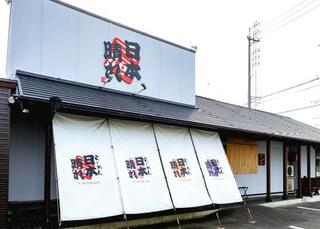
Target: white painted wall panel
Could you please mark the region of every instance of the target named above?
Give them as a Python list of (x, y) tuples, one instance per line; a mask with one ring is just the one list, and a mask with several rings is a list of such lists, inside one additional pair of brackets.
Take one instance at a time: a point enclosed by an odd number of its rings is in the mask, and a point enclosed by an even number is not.
[(14, 77), (15, 69), (22, 69), (26, 71), (32, 71), (30, 72), (40, 73), (40, 66), (41, 52), (40, 48), (41, 40), (41, 32), (42, 4), (42, 0), (15, 0), (12, 1), (10, 21), (9, 35), (9, 39), (7, 66), (7, 73), (10, 78)]
[[(273, 141), (271, 143), (271, 192), (281, 192), (283, 188), (282, 174), (283, 168), (282, 169), (283, 164), (282, 151), (282, 143)], [(258, 172), (255, 174), (235, 174), (235, 178), (238, 186), (245, 186), (249, 187), (248, 194), (253, 194), (266, 193), (266, 166), (258, 166)], [(259, 153), (266, 154), (266, 142), (265, 141), (261, 142), (258, 142), (258, 149)]]
[(301, 177), (307, 176), (307, 147), (305, 146), (301, 146)]
[(99, 76), (103, 76), (104, 72), (103, 61), (104, 61), (103, 52), (100, 53), (100, 55), (97, 55), (97, 50), (104, 50), (104, 46), (102, 38), (106, 40), (110, 40), (109, 35), (110, 25), (98, 19), (81, 14), (78, 14), (79, 21), (78, 38), (78, 45), (77, 47), (78, 51), (78, 55), (77, 80), (89, 84), (95, 85)]
[(181, 76), (181, 53), (178, 49), (167, 44), (163, 43), (162, 45), (161, 43), (161, 66), (160, 73), (161, 71), (160, 86), (160, 98), (165, 100), (169, 100), (171, 96), (172, 97), (179, 98), (179, 96), (181, 89), (181, 85), (182, 81)]
[[(10, 26), (7, 74), (13, 78), (17, 69), (84, 83), (131, 93), (136, 93), (142, 89), (141, 82), (148, 88), (139, 94), (146, 96), (195, 106), (195, 53), (159, 40), (97, 18), (49, 0), (15, 0), (12, 6), (12, 14)], [(123, 81), (119, 82), (114, 76), (110, 82), (103, 84), (100, 77), (105, 74), (103, 41), (110, 42), (116, 37), (124, 41), (135, 42), (140, 45), (140, 70), (141, 80), (134, 79), (132, 83), (128, 84)]]
[(316, 158), (315, 151), (313, 147), (311, 147), (311, 177), (315, 177), (316, 175)]
[[(247, 186), (248, 188), (247, 194), (253, 194), (266, 193), (266, 166), (258, 166), (258, 172), (255, 174), (235, 174), (235, 178), (238, 186)], [(266, 154), (266, 142), (264, 141), (262, 142), (258, 142), (258, 153)]]
[(282, 192), (283, 190), (283, 145), (281, 142), (271, 141), (271, 192)]
[(78, 49), (77, 45), (78, 41), (78, 14), (74, 10), (64, 7), (57, 7), (56, 3), (46, 0), (44, 0), (41, 41), (42, 39), (41, 48), (41, 74), (47, 75), (65, 79), (77, 81), (77, 63)]
[[(190, 53), (183, 53), (181, 56), (182, 61), (181, 70), (181, 89), (180, 94), (181, 92), (181, 98), (183, 98), (187, 100), (188, 101), (192, 101), (192, 103), (195, 103), (195, 86), (194, 88), (195, 82), (195, 77), (185, 77), (191, 74), (195, 76), (195, 63), (194, 54)], [(183, 102), (183, 100), (180, 101)]]
[[(307, 148), (306, 146), (302, 146), (301, 149), (301, 177), (307, 176)], [(312, 146), (310, 150), (311, 162), (311, 177), (315, 177), (315, 152), (313, 147)]]

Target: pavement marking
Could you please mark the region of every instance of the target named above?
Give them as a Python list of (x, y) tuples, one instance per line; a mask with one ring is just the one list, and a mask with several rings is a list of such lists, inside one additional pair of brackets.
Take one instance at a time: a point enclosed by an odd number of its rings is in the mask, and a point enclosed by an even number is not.
[(313, 208), (305, 207), (298, 206), (297, 208), (302, 209), (316, 211), (320, 211), (320, 209)]
[(289, 228), (296, 229), (305, 229), (300, 227), (295, 226), (289, 226)]

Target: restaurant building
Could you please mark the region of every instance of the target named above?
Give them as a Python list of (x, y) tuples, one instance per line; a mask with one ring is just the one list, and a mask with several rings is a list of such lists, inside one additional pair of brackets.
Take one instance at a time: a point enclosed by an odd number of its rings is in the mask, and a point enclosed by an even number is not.
[(93, 14), (56, 0), (12, 0), (11, 6), (7, 64), (7, 79), (0, 82), (0, 228), (18, 227), (22, 228), (39, 227), (65, 227), (95, 224), (169, 215), (215, 208), (220, 205), (243, 202), (238, 187), (247, 187), (247, 195), (260, 196), (271, 202), (274, 195), (280, 195), (286, 200), (290, 195), (300, 199), (305, 195), (311, 196), (317, 189), (317, 176), (319, 172), (319, 156), (320, 130), (287, 117), (234, 105), (195, 95), (195, 51)]

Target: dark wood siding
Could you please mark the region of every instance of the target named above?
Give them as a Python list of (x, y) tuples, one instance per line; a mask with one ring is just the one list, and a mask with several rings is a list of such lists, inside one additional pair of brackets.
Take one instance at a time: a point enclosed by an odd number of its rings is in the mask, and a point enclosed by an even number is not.
[(0, 228), (7, 228), (8, 204), (8, 175), (9, 167), (8, 169), (9, 163), (9, 141), (10, 119), (10, 109), (8, 103), (8, 99), (10, 95), (11, 91), (9, 88), (0, 88)]

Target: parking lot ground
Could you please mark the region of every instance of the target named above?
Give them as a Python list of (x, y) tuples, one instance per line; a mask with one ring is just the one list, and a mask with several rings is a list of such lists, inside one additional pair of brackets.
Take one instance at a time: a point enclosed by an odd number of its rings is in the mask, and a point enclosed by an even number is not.
[[(253, 224), (249, 223), (247, 211), (245, 207), (234, 207), (221, 210), (219, 214), (222, 224), (225, 229), (233, 229), (274, 228), (309, 229), (320, 229), (320, 202), (315, 202), (313, 203), (307, 203), (273, 208), (257, 205), (250, 205), (251, 212), (256, 222)], [(194, 221), (181, 221), (181, 229), (197, 229), (218, 228), (218, 224), (214, 214), (202, 219)], [(177, 229), (178, 227), (175, 223), (170, 225), (161, 225), (149, 227), (144, 227), (144, 229), (150, 228), (173, 229)]]

